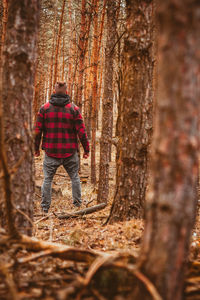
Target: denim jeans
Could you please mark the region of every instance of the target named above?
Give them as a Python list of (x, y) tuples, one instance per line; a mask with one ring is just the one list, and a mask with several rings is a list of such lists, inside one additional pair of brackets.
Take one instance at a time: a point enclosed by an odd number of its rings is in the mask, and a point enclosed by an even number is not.
[(48, 211), (50, 207), (51, 203), (52, 181), (57, 169), (60, 165), (63, 165), (69, 176), (71, 180), (72, 188), (72, 192), (73, 204), (76, 206), (80, 206), (82, 201), (81, 200), (81, 189), (80, 178), (78, 173), (79, 167), (79, 160), (77, 152), (76, 153), (69, 157), (65, 158), (56, 158), (48, 156), (45, 152), (45, 156), (43, 164), (44, 179), (42, 187), (42, 199), (41, 206), (44, 211)]

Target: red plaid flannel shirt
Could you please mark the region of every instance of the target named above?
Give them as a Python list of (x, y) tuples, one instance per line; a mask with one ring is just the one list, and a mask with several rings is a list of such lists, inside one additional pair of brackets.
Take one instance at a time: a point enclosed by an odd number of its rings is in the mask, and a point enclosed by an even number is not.
[(39, 150), (41, 139), (42, 137), (42, 149), (46, 152), (48, 156), (59, 158), (65, 158), (71, 156), (78, 148), (77, 134), (79, 138), (84, 149), (85, 153), (89, 153), (89, 143), (86, 132), (84, 123), (78, 107), (71, 103), (69, 103), (64, 106), (56, 106), (48, 102), (41, 107), (37, 116), (36, 124), (35, 129), (35, 151), (38, 152)]

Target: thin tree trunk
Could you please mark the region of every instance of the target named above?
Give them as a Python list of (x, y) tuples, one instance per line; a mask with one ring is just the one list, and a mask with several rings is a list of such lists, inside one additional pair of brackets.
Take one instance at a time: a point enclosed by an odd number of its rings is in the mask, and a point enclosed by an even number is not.
[(101, 15), (100, 28), (99, 40), (98, 45), (98, 57), (99, 59), (101, 49), (102, 41), (103, 32), (104, 26), (105, 14), (106, 10), (106, 6), (107, 0), (104, 0), (103, 4), (102, 17)]
[(63, 82), (64, 80), (65, 82), (65, 35), (63, 35), (63, 41), (62, 56), (62, 77), (61, 77)]
[[(98, 51), (98, 70), (100, 65), (100, 68), (99, 73), (97, 69), (98, 76), (97, 85), (97, 93), (96, 108), (97, 106), (96, 112), (97, 110), (96, 119), (96, 129), (98, 130), (99, 125), (98, 121), (99, 115), (99, 105), (101, 89), (102, 78), (103, 68), (103, 64), (99, 64), (101, 48), (102, 46), (102, 39), (104, 27), (104, 23), (105, 17), (106, 6), (107, 0), (104, 0), (103, 5), (102, 14), (100, 24), (100, 32), (99, 36)], [(100, 76), (100, 81), (99, 78), (99, 74)]]
[(153, 88), (152, 83), (154, 60), (153, 49), (153, 1), (138, 1), (132, 0), (127, 2), (127, 34), (125, 41), (122, 65), (122, 77), (121, 106), (118, 118), (121, 118), (118, 129), (119, 131), (119, 141), (117, 149), (117, 155), (118, 159), (117, 163), (116, 190), (115, 196), (111, 211), (110, 222), (130, 219), (134, 217), (143, 217), (144, 213), (145, 192), (146, 192), (148, 173), (148, 156), (152, 133), (153, 97)]
[(82, 0), (81, 17), (81, 26), (79, 44), (79, 65), (78, 84), (78, 90), (77, 99), (77, 103), (80, 108), (82, 107), (82, 101), (83, 83), (84, 68), (85, 54), (85, 48), (84, 48), (86, 32), (86, 0)]
[(115, 1), (108, 1), (107, 6), (107, 37), (105, 57), (104, 94), (103, 99), (103, 106), (102, 129), (100, 147), (100, 157), (99, 180), (98, 195), (97, 202), (100, 203), (102, 202), (107, 203), (109, 190), (109, 159), (110, 139), (113, 137), (109, 134), (112, 133), (111, 126), (112, 128), (112, 122), (113, 100), (113, 81), (114, 69), (113, 71), (114, 65), (114, 51), (112, 51), (113, 47), (115, 43), (116, 31), (116, 19), (115, 21), (116, 10)]
[(94, 38), (93, 45), (93, 49), (92, 53), (93, 65), (92, 70), (93, 68), (93, 78), (92, 83), (93, 81), (92, 88), (92, 106), (91, 125), (92, 129), (91, 146), (91, 182), (92, 184), (96, 184), (96, 118), (96, 114), (97, 86), (97, 77), (98, 57), (98, 12), (99, 0), (95, 0), (94, 11), (94, 27), (93, 40)]
[(40, 92), (39, 89), (39, 74), (38, 65), (39, 63), (37, 58), (37, 60), (35, 70), (34, 82), (34, 86), (33, 103), (33, 119), (34, 123), (35, 123), (39, 105), (38, 106), (39, 92)]
[(104, 57), (102, 54), (102, 57), (100, 59), (100, 66), (98, 76), (98, 91), (97, 95), (98, 93), (97, 102), (97, 109), (98, 113), (97, 118), (97, 130), (99, 130), (99, 117), (100, 119), (99, 113), (101, 110), (100, 106), (102, 95), (102, 86), (104, 70)]
[[(3, 12), (2, 25), (2, 29), (1, 44), (1, 51), (2, 52), (5, 41), (6, 29), (7, 24), (8, 10), (8, 0), (3, 0)], [(1, 58), (0, 58), (2, 61), (2, 53), (1, 54)]]
[(0, 80), (1, 84), (0, 93), (0, 99), (3, 111), (1, 129), (4, 132), (3, 141), (1, 141), (1, 145), (5, 154), (4, 160), (5, 166), (3, 173), (4, 180), (6, 179), (10, 182), (4, 188), (6, 200), (10, 199), (9, 201), (11, 210), (10, 215), (15, 210), (13, 216), (16, 226), (21, 232), (31, 234), (32, 230), (33, 200), (34, 193), (33, 162), (33, 155), (32, 118), (31, 111), (32, 109), (34, 65), (36, 50), (36, 40), (38, 24), (39, 1), (35, 0), (26, 1), (22, 1), (9, 0), (8, 18), (4, 50), (3, 65), (3, 69)]
[(90, 61), (89, 56), (90, 52), (89, 51), (87, 58), (87, 69), (85, 73), (86, 77), (85, 88), (85, 95), (84, 112), (84, 117), (87, 134), (89, 139), (91, 138), (91, 129), (90, 114), (91, 108), (90, 110), (91, 98), (91, 92), (90, 94), (91, 89), (92, 71), (91, 73), (89, 65)]
[(53, 84), (55, 87), (56, 80), (57, 82), (58, 73), (57, 75), (58, 69), (58, 62), (60, 47), (60, 42), (62, 29), (64, 13), (66, 0), (63, 0), (62, 6), (62, 10), (61, 14), (59, 27), (57, 39), (55, 55), (55, 59), (54, 72), (54, 79)]
[(189, 248), (190, 236), (194, 223), (197, 200), (198, 162), (199, 140), (199, 127), (198, 129), (200, 89), (196, 87), (199, 73), (198, 67), (200, 62), (199, 52), (200, 46), (200, 37), (199, 33), (200, 23), (200, 6), (198, 1), (182, 0), (175, 1), (159, 1), (158, 19), (160, 31), (159, 35), (158, 86), (158, 100), (153, 147), (152, 170), (150, 186), (147, 196), (146, 213), (146, 225), (144, 234), (142, 251), (140, 259), (141, 269), (156, 286), (164, 300), (183, 300), (183, 287), (185, 264)]
[(71, 0), (68, 1), (69, 20), (70, 31), (72, 35), (71, 35), (69, 51), (68, 71), (67, 80), (67, 85), (68, 93), (72, 98), (72, 63), (73, 61), (72, 56), (74, 45), (74, 31), (72, 25), (72, 15)]
[(56, 30), (56, 26), (57, 10), (56, 8), (57, 4), (57, 0), (56, 0), (54, 13), (54, 17), (53, 34), (53, 39), (52, 43), (51, 58), (50, 63), (49, 84), (49, 90), (48, 95), (49, 99), (52, 93), (52, 88), (53, 72), (53, 64), (54, 60), (55, 44)]
[(76, 73), (77, 75), (78, 61), (78, 54), (77, 39), (77, 35), (75, 29), (74, 31), (74, 47), (73, 51), (74, 55), (72, 56), (74, 56), (73, 63), (73, 69), (72, 86), (72, 96), (74, 99), (75, 103), (76, 103), (77, 87), (77, 78)]

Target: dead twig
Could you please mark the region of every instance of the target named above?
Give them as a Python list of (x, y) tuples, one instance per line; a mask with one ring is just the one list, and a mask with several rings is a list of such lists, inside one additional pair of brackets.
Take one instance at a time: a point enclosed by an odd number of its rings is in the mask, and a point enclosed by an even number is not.
[(95, 201), (95, 199), (90, 200), (88, 203), (87, 201), (86, 207), (90, 206), (88, 205)]
[(47, 256), (50, 254), (51, 254), (52, 250), (50, 249), (46, 249), (48, 250), (41, 251), (37, 253), (29, 255), (28, 257), (20, 258), (17, 260), (17, 263), (22, 264), (24, 264), (37, 259), (42, 257)]
[(55, 214), (51, 213), (47, 214), (49, 215), (44, 216), (38, 220), (34, 222), (34, 225), (38, 224), (38, 223), (47, 219), (51, 216)]

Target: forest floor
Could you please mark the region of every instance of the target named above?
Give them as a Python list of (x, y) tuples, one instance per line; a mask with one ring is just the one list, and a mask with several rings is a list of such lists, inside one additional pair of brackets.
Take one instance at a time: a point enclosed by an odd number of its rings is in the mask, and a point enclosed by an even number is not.
[[(74, 247), (78, 249), (94, 250), (100, 253), (113, 254), (124, 252), (132, 253), (136, 258), (139, 252), (144, 225), (144, 221), (134, 219), (130, 221), (116, 223), (112, 225), (104, 225), (109, 215), (115, 187), (115, 154), (113, 153), (110, 171), (110, 190), (109, 201), (107, 207), (101, 211), (80, 217), (64, 219), (61, 220), (56, 216), (62, 213), (71, 213), (75, 210), (72, 203), (71, 188), (70, 180), (63, 167), (58, 168), (53, 184), (52, 203), (48, 216), (44, 219), (40, 206), (41, 196), (40, 189), (42, 184), (43, 176), (42, 167), (43, 157), (36, 158), (36, 195), (34, 203), (34, 236), (43, 241), (59, 243), (66, 246)], [(45, 256), (21, 265), (15, 265), (12, 278), (9, 278), (10, 274), (4, 272), (6, 280), (1, 282), (0, 276), (0, 300), (37, 299), (52, 300), (56, 299), (61, 300), (71, 299), (78, 300), (82, 299), (93, 300), (101, 300), (110, 299), (121, 300), (127, 298), (127, 292), (123, 287), (117, 288), (117, 282), (110, 281), (107, 288), (104, 283), (100, 290), (96, 284), (92, 284), (84, 289), (80, 283), (88, 272), (89, 267), (88, 264), (67, 260), (63, 260), (49, 256)], [(192, 300), (200, 299), (200, 231), (200, 216), (198, 215), (196, 224), (192, 236), (189, 267), (185, 290), (185, 299)], [(96, 203), (97, 191), (97, 185), (92, 185), (90, 181), (90, 159), (84, 160), (82, 158), (81, 167), (82, 195), (83, 203), (81, 208), (89, 207), (98, 204)], [(28, 257), (31, 253), (24, 249), (17, 251), (12, 248), (6, 254), (7, 259), (15, 255), (19, 258)], [(99, 159), (99, 153), (97, 153), (97, 167)], [(113, 293), (114, 289), (118, 292)]]
[[(52, 203), (49, 213), (50, 215), (48, 219), (39, 221), (42, 217), (40, 205), (41, 195), (40, 189), (43, 181), (42, 164), (43, 163), (42, 158), (37, 159), (36, 176), (36, 186), (37, 190), (36, 195), (34, 219), (36, 224), (35, 229), (35, 236), (40, 239), (53, 242), (58, 242), (70, 246), (84, 247), (83, 248), (110, 252), (124, 249), (129, 250), (135, 249), (137, 251), (139, 248), (140, 240), (143, 230), (143, 220), (134, 220), (125, 222), (121, 222), (111, 225), (103, 226), (109, 215), (115, 188), (115, 158), (113, 153), (110, 169), (110, 192), (108, 204), (104, 210), (77, 218), (70, 218), (66, 220), (59, 220), (53, 213), (57, 214), (66, 213), (71, 213), (78, 210), (72, 205), (72, 196), (70, 179), (62, 166), (58, 169), (53, 182)], [(80, 209), (82, 209), (96, 205), (98, 183), (95, 185), (91, 184), (90, 179), (90, 158), (86, 160), (82, 158), (80, 176), (82, 184), (82, 198), (83, 202)], [(97, 153), (97, 167), (99, 162), (99, 153)]]

